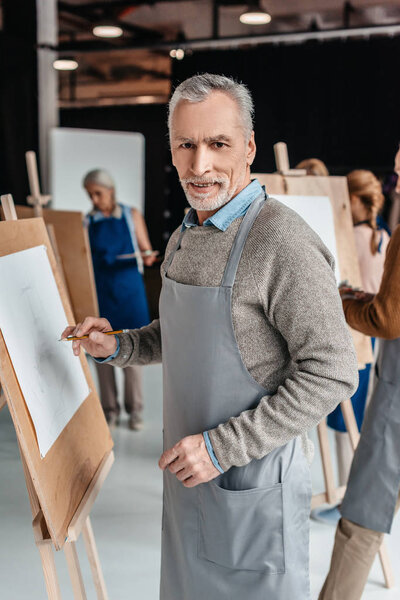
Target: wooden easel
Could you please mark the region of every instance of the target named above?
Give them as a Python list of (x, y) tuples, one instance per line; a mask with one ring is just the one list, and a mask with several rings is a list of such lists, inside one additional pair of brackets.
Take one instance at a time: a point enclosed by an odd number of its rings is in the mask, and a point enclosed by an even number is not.
[(36, 155), (34, 151), (27, 151), (25, 154), (30, 190), (31, 194), (27, 198), (28, 204), (32, 205), (34, 209), (35, 217), (41, 217), (43, 206), (46, 206), (49, 202), (52, 196), (41, 194), (40, 189)]
[[(283, 141), (274, 145), (275, 156), (278, 175), (256, 175), (260, 182), (267, 185), (268, 191), (272, 194), (317, 195), (329, 195), (325, 184), (326, 179), (338, 180), (333, 184), (336, 193), (341, 200), (340, 210), (345, 214), (350, 211), (347, 189), (347, 183), (344, 194), (338, 178), (306, 177), (310, 189), (315, 182), (315, 187), (312, 192), (305, 194), (302, 190), (302, 179), (306, 174), (305, 170), (297, 169), (290, 169), (287, 146)], [(346, 490), (346, 486), (336, 487), (326, 419), (317, 425), (317, 430), (325, 487), (325, 491), (312, 497), (311, 508), (315, 508), (325, 503), (336, 504), (342, 500)], [(347, 231), (342, 227), (336, 227), (336, 238), (341, 240), (341, 247), (338, 247), (339, 261), (345, 269), (344, 276), (356, 286), (361, 284), (358, 263), (349, 264), (346, 256), (349, 252), (356, 257), (355, 245), (352, 236), (352, 227)], [(353, 451), (355, 451), (360, 437), (351, 401), (349, 398), (340, 404), (343, 416)], [(371, 345), (367, 337), (351, 329), (359, 363), (361, 365), (372, 361), (372, 354)], [(394, 577), (386, 547), (384, 543), (378, 551), (387, 589), (394, 586)], [(339, 219), (338, 207), (333, 205), (335, 218)], [(348, 245), (351, 239), (352, 246)], [(351, 222), (348, 217), (346, 221)]]
[[(44, 460), (40, 459), (35, 432), (3, 337), (0, 330), (0, 381), (15, 427), (32, 512), (34, 537), (41, 559), (47, 593), (49, 600), (62, 600), (56, 569), (52, 546), (57, 550), (64, 549), (75, 600), (86, 600), (86, 593), (78, 558), (76, 543), (82, 533), (91, 569), (98, 600), (109, 600), (106, 588), (90, 520), (90, 510), (110, 470), (114, 460), (111, 437), (98, 400), (86, 361), (81, 356), (82, 367), (93, 390), (55, 442), (54, 448)], [(15, 231), (10, 232), (10, 250), (15, 251), (45, 243), (56, 280), (70, 322), (73, 314), (66, 300), (49, 239), (41, 219), (18, 221), (21, 226), (18, 237)], [(57, 494), (58, 474), (62, 471), (62, 456), (70, 456), (75, 438), (79, 440), (85, 434), (88, 446), (87, 453), (92, 453), (86, 459), (82, 447), (74, 449), (76, 465), (81, 471), (73, 473), (75, 462), (65, 468), (71, 476), (62, 490), (67, 498)], [(16, 221), (15, 209), (11, 195), (0, 197), (6, 220)], [(88, 425), (95, 422), (100, 431), (87, 432)], [(56, 506), (51, 506), (51, 501), (58, 498), (63, 510)], [(55, 473), (56, 478), (46, 477), (49, 472)], [(71, 509), (72, 499), (76, 505)], [(1, 255), (9, 253), (2, 251)]]

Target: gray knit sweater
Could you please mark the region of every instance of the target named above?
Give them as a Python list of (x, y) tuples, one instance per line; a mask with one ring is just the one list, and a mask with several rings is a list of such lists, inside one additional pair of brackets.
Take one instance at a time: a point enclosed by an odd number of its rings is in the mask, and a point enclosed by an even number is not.
[[(274, 199), (269, 198), (253, 225), (244, 248), (233, 289), (232, 316), (237, 343), (244, 363), (252, 377), (267, 390), (277, 390), (273, 397), (263, 397), (256, 408), (246, 411), (209, 431), (213, 449), (222, 468), (226, 470), (233, 466), (241, 466), (261, 457), (299, 435), (303, 436), (339, 403), (352, 395), (357, 386), (357, 362), (351, 337), (346, 325), (333, 271), (333, 258), (320, 239), (297, 214)], [(184, 235), (181, 248), (176, 254), (167, 275), (180, 283), (201, 286), (219, 286), (232, 244), (243, 218), (238, 218), (223, 232), (213, 226), (189, 228)], [(120, 352), (110, 364), (122, 367), (134, 364), (144, 365), (162, 362), (162, 352), (159, 320), (155, 320), (150, 325), (119, 336)], [(176, 244), (180, 228), (171, 236), (166, 251), (166, 259)], [(164, 276), (164, 262), (161, 271)]]

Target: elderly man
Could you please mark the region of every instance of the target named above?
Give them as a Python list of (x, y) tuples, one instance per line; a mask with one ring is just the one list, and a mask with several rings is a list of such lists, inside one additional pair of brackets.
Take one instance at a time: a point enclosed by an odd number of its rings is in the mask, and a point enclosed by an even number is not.
[(117, 366), (163, 362), (164, 396), (164, 451), (158, 463), (164, 472), (164, 500), (161, 587), (161, 600), (267, 600), (309, 600), (308, 560), (310, 485), (306, 432), (355, 390), (357, 363), (336, 287), (331, 256), (319, 238), (293, 211), (267, 196), (257, 181), (251, 181), (250, 170), (256, 151), (252, 121), (253, 105), (248, 88), (223, 76), (204, 74), (187, 79), (174, 91), (168, 111), (172, 158), (191, 209), (169, 242), (162, 268), (163, 285), (160, 301), (160, 318), (149, 326), (114, 337), (100, 333), (111, 329), (107, 320), (89, 318), (75, 328), (68, 328), (63, 335), (91, 333), (87, 342), (73, 342), (76, 355), (82, 346), (95, 357), (107, 357)]

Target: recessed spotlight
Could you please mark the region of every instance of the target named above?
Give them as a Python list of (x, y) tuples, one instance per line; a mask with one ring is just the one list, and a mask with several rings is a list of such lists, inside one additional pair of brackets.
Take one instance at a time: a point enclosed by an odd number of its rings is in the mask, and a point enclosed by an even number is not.
[(99, 25), (94, 27), (92, 31), (93, 35), (98, 37), (109, 38), (115, 38), (119, 37), (123, 35), (123, 30), (121, 27), (112, 25)]
[(241, 23), (249, 25), (260, 25), (267, 24), (271, 22), (271, 17), (268, 13), (256, 12), (249, 12), (241, 14), (240, 19)]
[(184, 50), (180, 48), (176, 50), (176, 59), (178, 60), (182, 60), (184, 58), (185, 54)]
[(171, 49), (170, 53), (169, 54), (171, 58), (176, 58), (176, 51), (177, 53), (176, 49)]
[(72, 59), (58, 59), (53, 62), (53, 67), (57, 70), (72, 71), (77, 69), (78, 67), (78, 63), (76, 60)]
[(249, 25), (262, 25), (267, 24), (271, 22), (271, 17), (262, 7), (259, 1), (254, 1), (250, 3), (249, 2), (247, 11), (241, 14), (239, 18), (241, 23)]

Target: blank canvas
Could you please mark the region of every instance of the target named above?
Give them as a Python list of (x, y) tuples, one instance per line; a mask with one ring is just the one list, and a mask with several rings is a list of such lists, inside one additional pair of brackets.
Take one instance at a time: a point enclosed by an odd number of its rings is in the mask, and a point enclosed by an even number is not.
[(310, 227), (317, 233), (333, 256), (335, 260), (335, 275), (338, 282), (340, 281), (340, 276), (337, 250), (334, 223), (334, 219), (330, 199), (324, 196), (304, 196), (282, 195), (274, 195), (275, 198), (299, 214)]

